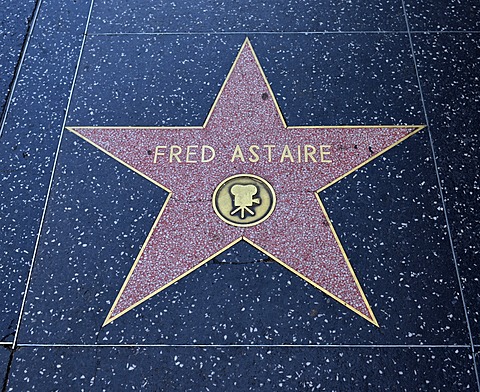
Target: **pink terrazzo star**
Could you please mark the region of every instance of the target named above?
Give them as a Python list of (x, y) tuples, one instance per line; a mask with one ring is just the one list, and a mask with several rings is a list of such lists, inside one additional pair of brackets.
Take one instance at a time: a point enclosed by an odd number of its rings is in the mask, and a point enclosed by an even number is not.
[[(105, 324), (112, 321), (188, 274), (240, 240), (246, 241), (339, 302), (374, 324), (378, 324), (321, 201), (320, 191), (331, 185), (421, 129), (422, 126), (287, 127), (249, 41), (246, 40), (203, 126), (199, 127), (157, 128), (74, 127), (70, 130), (170, 193), (106, 319)], [(277, 197), (276, 209), (265, 221), (253, 227), (236, 227), (226, 223), (217, 216), (212, 207), (212, 195), (216, 187), (226, 178), (243, 173), (259, 176), (272, 185)]]

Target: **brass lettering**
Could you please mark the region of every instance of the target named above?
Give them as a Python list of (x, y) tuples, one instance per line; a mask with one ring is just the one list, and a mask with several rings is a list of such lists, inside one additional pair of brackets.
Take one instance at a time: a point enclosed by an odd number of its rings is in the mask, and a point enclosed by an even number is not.
[[(201, 158), (201, 162), (204, 163), (212, 161), (215, 157), (215, 152), (214, 148), (208, 145), (203, 145), (202, 148)], [(206, 158), (206, 151), (209, 150), (210, 152), (210, 157), (208, 158)]]
[(257, 145), (252, 145), (249, 147), (249, 151), (251, 154), (253, 156), (248, 158), (250, 162), (254, 163), (259, 161), (259, 156), (256, 152), (260, 147)]
[(285, 159), (286, 158), (290, 159), (291, 162), (294, 162), (294, 158), (293, 158), (292, 154), (288, 145), (285, 145), (283, 151), (281, 155), (280, 162), (281, 164)]
[(173, 162), (173, 158), (175, 158), (177, 162), (181, 162), (179, 155), (181, 154), (182, 150), (183, 149), (179, 146), (177, 145), (173, 145), (171, 146), (170, 147), (169, 162), (171, 163)]
[(275, 145), (265, 145), (262, 147), (267, 148), (267, 152), (268, 162), (271, 162), (272, 160), (272, 149), (275, 148)]
[[(301, 144), (292, 146), (288, 144), (284, 144), (282, 150), (277, 153), (273, 150), (278, 146), (272, 144), (258, 145), (253, 144), (242, 148), (238, 143), (234, 149), (230, 159), (231, 163), (236, 161), (256, 163), (261, 161), (276, 162), (282, 163), (288, 161), (295, 163), (307, 163), (311, 162), (332, 163), (332, 158), (331, 145), (323, 145)], [(212, 162), (216, 157), (216, 152), (215, 148), (209, 145), (157, 145), (153, 150), (153, 154), (151, 150), (148, 151), (149, 155), (153, 155), (153, 162), (155, 164), (160, 163), (162, 159), (167, 160), (168, 155), (168, 163), (187, 163), (191, 164)]]
[(326, 149), (330, 149), (331, 147), (331, 145), (321, 145), (320, 148), (320, 154), (321, 162), (329, 163), (333, 162), (330, 160), (325, 158), (325, 155), (330, 155), (331, 153), (330, 151), (326, 151)]
[(242, 151), (239, 145), (236, 145), (234, 152), (231, 159), (231, 162), (235, 162), (233, 161), (238, 158), (243, 162), (245, 162), (245, 159)]
[(309, 158), (313, 161), (311, 162), (317, 162), (317, 161), (314, 155), (315, 155), (317, 151), (315, 147), (311, 145), (305, 145), (304, 148), (304, 161), (307, 162), (308, 162)]
[(196, 155), (196, 152), (190, 150), (198, 148), (198, 145), (189, 145), (187, 146), (186, 155), (186, 163), (197, 163), (197, 161), (195, 160), (191, 160), (189, 156)]

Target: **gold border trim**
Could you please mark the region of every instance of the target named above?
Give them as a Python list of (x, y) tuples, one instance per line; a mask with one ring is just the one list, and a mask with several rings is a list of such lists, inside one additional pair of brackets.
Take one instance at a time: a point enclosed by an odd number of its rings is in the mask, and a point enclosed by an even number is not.
[[(347, 172), (326, 185), (320, 188), (316, 191), (317, 193), (322, 191), (333, 185), (362, 167), (366, 165), (375, 159), (379, 157), (388, 151), (412, 136), (420, 131), (426, 127), (425, 125), (414, 125), (412, 126), (389, 126), (391, 127), (378, 126), (378, 128), (391, 128), (400, 129), (415, 128), (414, 130), (387, 148), (375, 154), (359, 165), (358, 165)], [(360, 128), (375, 128), (375, 126), (364, 126)], [(324, 128), (322, 127), (315, 127), (318, 128)], [(351, 126), (346, 128), (352, 128)]]
[[(352, 311), (359, 315), (379, 328), (379, 325), (363, 292), (350, 264), (346, 258), (345, 260), (349, 268), (349, 269), (353, 276), (356, 284), (365, 302), (367, 308), (371, 317), (370, 319), (365, 315), (323, 287), (314, 282), (304, 275), (300, 273), (287, 264), (276, 257), (272, 254), (249, 239), (243, 235), (242, 239), (246, 242), (260, 251), (264, 253), (270, 258), (281, 265), (313, 286), (329, 296)], [(345, 259), (346, 256), (341, 246), (341, 248), (343, 254)], [(334, 232), (338, 244), (339, 242), (338, 238)]]
[(102, 326), (103, 327), (115, 320), (134, 308), (157, 294), (180, 280), (205, 264), (243, 239), (241, 237), (231, 242), (213, 254), (165, 285), (140, 300), (113, 317), (111, 315), (124, 291), (134, 271), (142, 253), (160, 217), (160, 214), (153, 227), (142, 248), (141, 253), (137, 257), (121, 289)]
[[(171, 195), (172, 191), (158, 182), (146, 175), (114, 155), (106, 150), (102, 147), (87, 138), (75, 130), (75, 128), (84, 129), (88, 127), (66, 127), (67, 131), (68, 130), (95, 147), (112, 158), (128, 168), (136, 173), (154, 184), (167, 192)], [(101, 128), (106, 129), (112, 129), (107, 127), (90, 127), (97, 129)]]
[[(224, 251), (242, 240), (269, 256), (270, 258), (357, 314), (378, 327), (380, 327), (369, 304), (330, 219), (320, 198), (319, 193), (326, 189), (383, 154), (426, 127), (425, 125), (350, 125), (328, 126), (288, 126), (274, 94), (248, 36), (244, 41), (217, 95), (202, 126), (91, 126), (70, 126), (65, 128), (144, 178), (168, 192), (169, 194), (151, 229), (112, 306), (102, 326), (105, 326), (194, 271)], [(275, 107), (285, 129), (351, 129), (374, 128), (385, 128), (396, 129), (415, 128), (413, 131), (386, 149), (374, 155), (367, 160), (336, 179), (315, 192), (316, 198), (340, 249), (370, 314), (369, 318), (324, 288), (320, 286), (244, 236), (238, 238), (170, 282), (116, 315), (111, 316), (137, 265), (172, 195), (172, 191), (115, 156), (77, 132), (75, 129), (149, 129), (153, 130), (172, 129), (184, 130), (205, 129), (221, 96), (223, 91), (229, 80), (246, 45), (250, 47), (251, 51), (274, 103)]]

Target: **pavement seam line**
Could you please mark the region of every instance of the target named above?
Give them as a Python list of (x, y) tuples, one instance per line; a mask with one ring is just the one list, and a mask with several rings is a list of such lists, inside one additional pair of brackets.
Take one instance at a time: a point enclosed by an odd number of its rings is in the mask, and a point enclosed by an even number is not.
[(87, 18), (77, 61), (70, 90), (64, 117), (55, 154), (54, 161), (52, 166), (50, 179), (46, 195), (42, 214), (36, 239), (29, 270), (22, 302), (19, 313), (16, 331), (12, 347), (15, 349), (16, 347), (22, 319), (31, 282), (35, 261), (39, 246), (42, 231), (52, 189), (57, 163), (67, 119), (70, 107), (71, 100), (78, 73), (79, 68), (82, 57), (85, 44), (92, 11), (95, 0), (91, 0), (89, 11)]
[(429, 142), (431, 149), (439, 191), (441, 201), (451, 250), (457, 278), (457, 280), (463, 307), (470, 344), (474, 373), (476, 378), (478, 391), (480, 392), (480, 380), (475, 355), (475, 349), (469, 317), (464, 295), (458, 263), (450, 225), (448, 217), (445, 199), (444, 197), (440, 175), (438, 168), (437, 159), (431, 131), (422, 87), (420, 77), (418, 70), (417, 61), (413, 44), (413, 40), (409, 25), (406, 7), (405, 0), (402, 0), (402, 5), (404, 12), (405, 20), (407, 27), (411, 53), (413, 60), (423, 111), (428, 132)]
[(6, 99), (0, 118), (0, 139), (2, 138), (7, 117), (16, 87), (24, 61), (27, 49), (28, 49), (31, 37), (37, 21), (40, 8), (44, 0), (37, 0), (31, 19), (29, 23), (29, 27), (20, 52), (20, 55), (14, 70), (12, 81), (9, 86)]
[(64, 344), (52, 343), (41, 344), (33, 343), (22, 343), (17, 346), (20, 347), (38, 348), (45, 347), (50, 348), (54, 347), (81, 348), (153, 348), (157, 347), (162, 348), (176, 347), (187, 348), (236, 348), (240, 347), (253, 348), (259, 347), (264, 348), (400, 348), (404, 349), (421, 348), (432, 349), (449, 348), (456, 349), (461, 348), (468, 349), (471, 345), (439, 345), (417, 344), (366, 344), (126, 344), (74, 344), (62, 343)]
[(181, 35), (185, 36), (192, 35), (243, 35), (247, 35), (251, 36), (256, 35), (324, 35), (331, 34), (338, 35), (387, 34), (402, 34), (407, 35), (410, 33), (428, 34), (433, 33), (439, 34), (446, 33), (450, 34), (454, 33), (461, 34), (469, 33), (476, 34), (480, 33), (480, 30), (458, 30), (416, 30), (412, 31), (402, 30), (362, 30), (330, 31), (326, 30), (324, 31), (243, 31), (232, 32), (226, 31), (212, 33), (207, 31), (179, 32), (170, 31), (158, 32), (103, 32), (91, 33), (90, 36), (131, 36), (142, 35), (146, 36), (169, 35)]

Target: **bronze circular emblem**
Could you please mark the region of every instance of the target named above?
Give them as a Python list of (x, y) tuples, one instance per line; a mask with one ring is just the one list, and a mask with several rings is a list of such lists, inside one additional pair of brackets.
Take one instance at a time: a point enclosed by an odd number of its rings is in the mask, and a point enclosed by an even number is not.
[(247, 227), (256, 225), (266, 220), (273, 213), (276, 203), (276, 196), (272, 186), (265, 180), (260, 177), (249, 174), (238, 174), (230, 177), (221, 182), (216, 188), (213, 194), (213, 208), (216, 214), (225, 222), (231, 225), (241, 227)]

